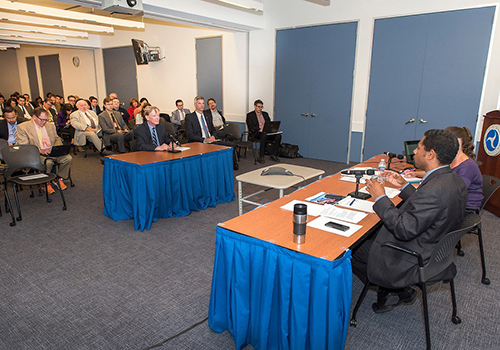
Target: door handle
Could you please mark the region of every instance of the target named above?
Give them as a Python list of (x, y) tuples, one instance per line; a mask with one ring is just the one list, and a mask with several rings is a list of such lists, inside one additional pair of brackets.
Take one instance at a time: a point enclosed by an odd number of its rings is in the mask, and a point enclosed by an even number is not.
[(301, 116), (304, 116), (306, 117), (310, 114), (306, 113), (301, 113)]
[(405, 124), (407, 124), (415, 122), (415, 119), (413, 118), (409, 119)]
[(429, 122), (421, 118), (419, 119), (419, 123), (426, 123)]
[(315, 117), (317, 116), (313, 113), (312, 112), (311, 117)]

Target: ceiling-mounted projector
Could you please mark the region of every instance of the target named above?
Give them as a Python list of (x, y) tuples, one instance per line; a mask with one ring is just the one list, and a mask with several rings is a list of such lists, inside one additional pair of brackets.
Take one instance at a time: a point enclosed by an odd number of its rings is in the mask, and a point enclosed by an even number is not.
[(102, 9), (108, 11), (115, 13), (120, 13), (134, 15), (143, 15), (143, 7), (142, 0), (102, 0)]

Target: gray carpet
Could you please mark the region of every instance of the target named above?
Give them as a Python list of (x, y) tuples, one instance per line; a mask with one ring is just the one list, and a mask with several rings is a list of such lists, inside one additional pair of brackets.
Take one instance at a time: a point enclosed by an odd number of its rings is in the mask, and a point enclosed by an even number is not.
[[(45, 196), (29, 198), (29, 191), (22, 191), (20, 196), (24, 220), (12, 228), (8, 226), (8, 216), (4, 214), (0, 219), (0, 349), (233, 349), (235, 344), (228, 333), (216, 334), (209, 329), (206, 321), (214, 253), (215, 225), (237, 215), (237, 202), (224, 204), (180, 218), (164, 219), (153, 224), (150, 231), (135, 232), (132, 220), (115, 222), (102, 215), (103, 205), (101, 186), (102, 166), (96, 153), (85, 159), (80, 154), (74, 158), (72, 171), (76, 186), (65, 191), (69, 210), (63, 212), (60, 199), (55, 193), (52, 203), (45, 203)], [(457, 258), (459, 271), (456, 281), (459, 310), (463, 323), (457, 326), (450, 322), (450, 304), (447, 286), (437, 285), (432, 287), (429, 296), (433, 341), (436, 349), (500, 349), (496, 322), (499, 316), (498, 306), (500, 277), (496, 252), (500, 247), (495, 237), (498, 233), (498, 218), (486, 212), (484, 216), (484, 225), (487, 260), (492, 285), (486, 287), (480, 283), (480, 269), (476, 237), (467, 237), (464, 241), (465, 258)], [(384, 315), (376, 315), (369, 309), (375, 293), (370, 291), (358, 315), (358, 327), (349, 329), (346, 349), (423, 349), (424, 335), (420, 303), (400, 308)], [(286, 162), (324, 169), (328, 175), (337, 172), (347, 165), (306, 159), (293, 159)], [(260, 167), (250, 159), (242, 159), (238, 174)], [(278, 197), (277, 191), (269, 191), (258, 198), (264, 202)], [(354, 299), (359, 295), (361, 284), (354, 278)], [(243, 188), (246, 194), (254, 189), (248, 185)], [(265, 165), (276, 164), (269, 161)]]

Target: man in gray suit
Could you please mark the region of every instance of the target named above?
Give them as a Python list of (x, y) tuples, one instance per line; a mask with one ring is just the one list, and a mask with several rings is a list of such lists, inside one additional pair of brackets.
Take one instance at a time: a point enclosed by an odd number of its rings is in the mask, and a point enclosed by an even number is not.
[[(419, 282), (418, 269), (415, 258), (382, 245), (389, 242), (419, 253), (425, 262), (429, 260), (431, 253), (438, 242), (444, 235), (459, 228), (464, 216), (467, 198), (467, 188), (461, 177), (451, 170), (449, 166), (457, 154), (459, 145), (457, 139), (449, 131), (433, 129), (426, 132), (414, 152), (415, 166), (427, 172), (417, 190), (397, 173), (390, 171), (383, 172), (382, 176), (387, 176), (388, 181), (402, 191), (399, 196), (403, 199), (403, 203), (398, 209), (385, 194), (384, 186), (377, 181), (367, 181), (367, 190), (375, 199), (374, 210), (384, 224), (374, 237), (361, 245), (354, 253), (352, 261), (353, 272), (365, 283), (369, 281), (379, 286), (377, 302), (372, 305), (373, 311), (377, 313), (389, 311), (402, 304), (412, 303), (416, 297), (416, 291), (408, 287)], [(453, 265), (440, 276), (445, 280), (453, 277)]]
[(103, 133), (103, 142), (106, 147), (110, 146), (112, 141), (113, 142), (117, 143), (120, 154), (126, 152), (125, 145), (125, 141), (130, 141), (133, 137), (133, 132), (129, 130), (119, 112), (113, 109), (113, 101), (108, 97), (103, 100), (103, 103), (106, 109), (98, 115), (99, 123)]
[(20, 110), (21, 110), (23, 114), (22, 114), (24, 118), (29, 120), (32, 117), (34, 110), (30, 105), (26, 104), (26, 98), (22, 95), (21, 94), (18, 98), (18, 106)]
[(189, 109), (185, 109), (184, 106), (183, 101), (179, 98), (176, 102), (177, 109), (172, 112), (171, 121), (178, 129), (181, 125), (181, 122), (184, 121), (187, 114), (191, 113)]

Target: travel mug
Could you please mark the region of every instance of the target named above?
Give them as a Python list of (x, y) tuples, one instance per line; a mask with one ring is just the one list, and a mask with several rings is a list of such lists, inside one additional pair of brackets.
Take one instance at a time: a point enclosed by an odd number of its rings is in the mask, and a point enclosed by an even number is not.
[(294, 205), (293, 226), (293, 231), (294, 235), (293, 242), (299, 244), (305, 243), (305, 239), (307, 219), (307, 205), (299, 203)]

